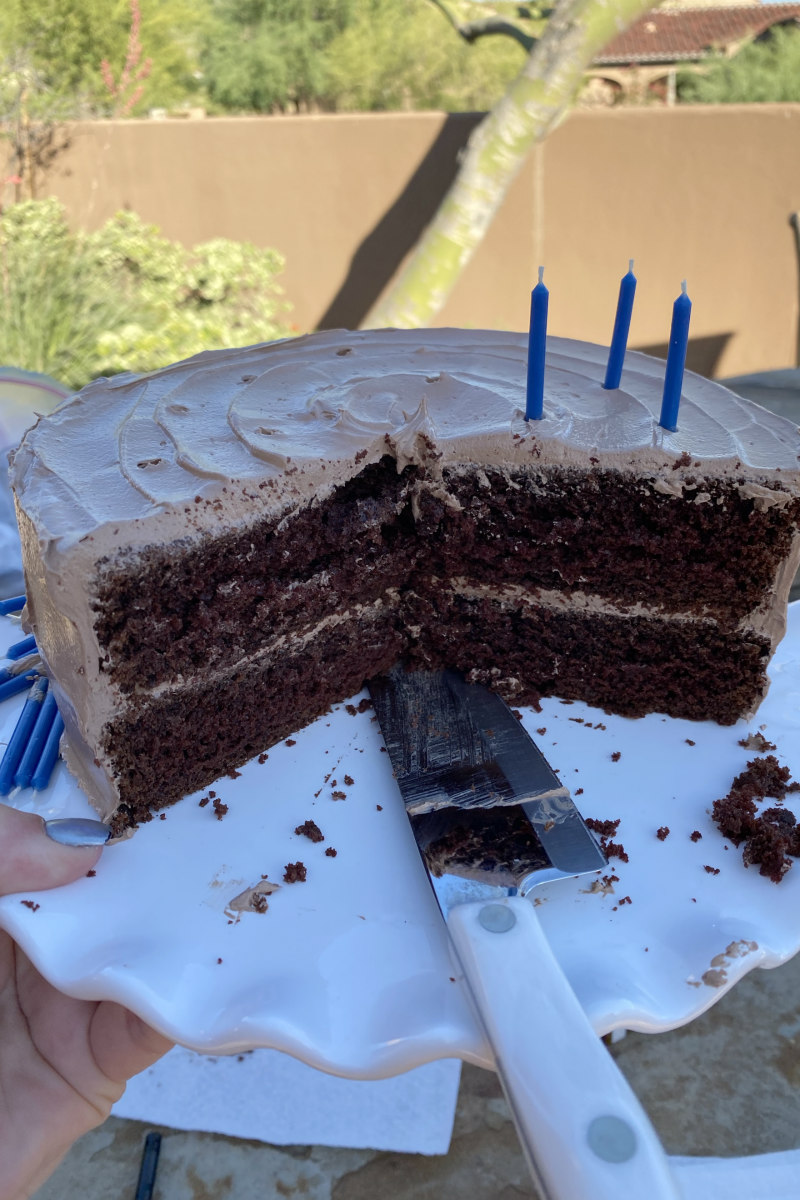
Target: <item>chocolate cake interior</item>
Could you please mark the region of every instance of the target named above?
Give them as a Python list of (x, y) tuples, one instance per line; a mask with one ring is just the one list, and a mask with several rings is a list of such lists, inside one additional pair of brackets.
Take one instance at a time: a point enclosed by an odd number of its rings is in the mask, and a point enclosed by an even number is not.
[(122, 805), (116, 820), (118, 828), (206, 784), (298, 728), (400, 659), (426, 666), (455, 667), (520, 702), (536, 703), (543, 694), (579, 699), (633, 717), (651, 711), (732, 724), (761, 693), (771, 640), (745, 620), (770, 588), (792, 537), (785, 506), (800, 520), (800, 503), (775, 484), (773, 504), (748, 493), (741, 480), (690, 480), (683, 494), (660, 491), (643, 476), (608, 469), (449, 467), (443, 473), (413, 465), (401, 470), (388, 454), (320, 501), (233, 533), (132, 552), (99, 563), (94, 608), (103, 671), (129, 700), (106, 729), (103, 748), (115, 763)]

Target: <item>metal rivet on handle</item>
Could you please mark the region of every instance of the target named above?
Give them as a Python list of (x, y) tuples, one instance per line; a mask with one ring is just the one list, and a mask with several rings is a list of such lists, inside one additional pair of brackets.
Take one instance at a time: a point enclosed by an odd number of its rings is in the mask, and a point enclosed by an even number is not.
[(624, 1119), (610, 1114), (592, 1119), (587, 1132), (587, 1141), (593, 1152), (602, 1160), (612, 1163), (621, 1163), (629, 1161), (636, 1154), (637, 1140), (635, 1131)]
[(516, 923), (516, 916), (512, 909), (499, 903), (491, 903), (483, 906), (478, 913), (478, 919), (481, 925), (489, 932), (498, 933), (506, 932), (513, 928)]

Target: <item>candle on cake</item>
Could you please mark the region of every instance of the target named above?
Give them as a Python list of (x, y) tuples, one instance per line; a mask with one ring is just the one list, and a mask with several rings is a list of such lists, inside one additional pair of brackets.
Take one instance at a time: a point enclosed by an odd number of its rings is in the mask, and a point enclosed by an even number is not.
[(672, 432), (676, 431), (688, 342), (690, 318), (692, 305), (687, 293), (687, 285), (685, 279), (681, 286), (681, 293), (674, 302), (660, 418), (659, 425)]
[(538, 270), (538, 284), (532, 289), (528, 349), (526, 405), (525, 420), (541, 419), (543, 415), (543, 398), (549, 292), (543, 281), (544, 267), (540, 266)]
[(633, 273), (633, 258), (629, 262), (629, 270), (621, 279), (616, 313), (605, 377), (603, 385), (604, 389), (615, 389), (619, 387), (629, 333), (637, 280)]

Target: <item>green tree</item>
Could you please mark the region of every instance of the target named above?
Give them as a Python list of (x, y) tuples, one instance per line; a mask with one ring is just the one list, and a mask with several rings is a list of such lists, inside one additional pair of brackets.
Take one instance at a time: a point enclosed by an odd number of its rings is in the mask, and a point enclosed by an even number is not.
[(228, 111), (260, 112), (287, 111), (330, 103), (325, 51), (335, 37), (347, 26), (355, 0), (214, 0), (213, 23), (206, 33), (201, 54), (201, 63), (207, 94), (212, 105)]
[[(363, 0), (354, 18), (328, 49), (330, 87), (339, 110), (373, 110), (432, 109), (448, 111), (482, 111), (492, 106), (519, 69), (521, 60), (520, 47), (507, 37), (484, 38), (472, 45), (449, 33), (440, 13), (429, 0)], [(542, 26), (542, 19), (519, 22), (532, 30)]]
[[(83, 116), (111, 115), (114, 105), (100, 69), (104, 59), (118, 76), (126, 60), (132, 17), (131, 0), (2, 0), (0, 7), (0, 77), (5, 108), (22, 87), (27, 91), (27, 108), (32, 119), (70, 119)], [(140, 36), (143, 56), (153, 63), (136, 111), (145, 111), (152, 106), (168, 106), (182, 100), (196, 88), (194, 41), (201, 35), (205, 22), (210, 19), (209, 0), (138, 0), (141, 13)]]
[(678, 76), (677, 89), (679, 101), (688, 103), (800, 102), (800, 30), (793, 24), (774, 28), (762, 38), (747, 45), (731, 58), (720, 57), (709, 67), (701, 72), (682, 71)]

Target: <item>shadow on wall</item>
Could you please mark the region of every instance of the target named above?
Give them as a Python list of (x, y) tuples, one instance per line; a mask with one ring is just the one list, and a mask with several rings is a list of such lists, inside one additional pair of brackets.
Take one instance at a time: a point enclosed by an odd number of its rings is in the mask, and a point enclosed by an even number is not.
[[(718, 366), (724, 352), (733, 335), (729, 333), (690, 338), (687, 351), (686, 368), (707, 378), (716, 378)], [(667, 359), (668, 343), (653, 344), (636, 346), (635, 349), (658, 358)]]
[(345, 328), (357, 329), (422, 233), (431, 220), (448, 190), (457, 170), (459, 158), (474, 128), (478, 125), (484, 114), (460, 113), (448, 116), (439, 133), (398, 197), (360, 244), (352, 258), (348, 273), (337, 293), (315, 327), (319, 329)]

